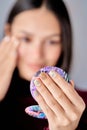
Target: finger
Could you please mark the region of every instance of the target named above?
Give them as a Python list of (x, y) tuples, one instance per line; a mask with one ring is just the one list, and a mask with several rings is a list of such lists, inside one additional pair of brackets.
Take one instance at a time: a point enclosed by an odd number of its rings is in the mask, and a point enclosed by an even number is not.
[(35, 98), (42, 110), (45, 114), (47, 119), (49, 119), (55, 116), (55, 114), (50, 108), (45, 101), (40, 93), (36, 90), (34, 93)]
[(73, 80), (69, 80), (71, 81), (69, 83), (71, 84), (71, 88), (72, 86), (74, 89), (75, 85)]
[(9, 58), (7, 57), (10, 51), (8, 51), (10, 44), (9, 43), (11, 38), (7, 36), (2, 40), (2, 41), (0, 45), (0, 62), (3, 63)]
[[(8, 41), (6, 37), (3, 41), (6, 42), (1, 44), (4, 44), (3, 47), (2, 51), (4, 52), (1, 54), (0, 61), (0, 62), (4, 63), (1, 65), (3, 65), (2, 69), (2, 73), (5, 65), (5, 68), (7, 65), (7, 68), (9, 64), (9, 67), (8, 72), (10, 70), (14, 71), (13, 70), (16, 65), (17, 57), (17, 50), (19, 45), (19, 41), (14, 37), (11, 37), (11, 39), (10, 37)], [(1, 53), (1, 50), (0, 52)]]
[[(7, 36), (8, 37), (6, 37), (3, 39), (0, 47), (1, 59), (4, 59), (2, 60), (6, 59), (7, 56), (7, 59), (10, 55), (10, 53), (13, 54), (11, 53), (12, 51), (14, 55), (15, 50), (17, 47), (19, 43), (19, 41), (15, 38), (13, 37), (11, 38)], [(14, 58), (14, 57), (13, 56), (13, 58)]]
[(8, 42), (9, 42), (10, 38), (9, 36), (5, 36), (0, 42), (0, 46), (2, 46)]
[[(53, 111), (56, 107), (57, 104), (53, 105), (55, 104), (53, 103), (49, 100), (50, 98), (50, 97), (46, 95), (48, 94), (45, 95), (46, 97), (44, 100), (43, 95), (44, 94), (40, 93), (35, 95), (39, 95), (35, 97), (36, 100), (42, 109), (45, 114), (47, 118), (49, 123), (52, 123), (54, 120), (56, 123), (56, 120), (58, 125), (59, 123), (59, 126), (62, 122), (62, 120), (64, 125), (68, 124), (70, 120), (68, 118), (66, 114), (65, 116), (65, 113), (60, 110), (59, 109), (57, 105), (57, 112), (56, 113)], [(50, 105), (49, 102), (49, 101), (50, 101)], [(54, 108), (53, 110), (51, 109)]]
[(16, 56), (14, 55), (17, 54), (17, 51), (20, 43), (19, 40), (18, 40), (14, 37), (12, 37), (10, 43), (9, 42), (10, 45), (8, 51), (10, 51), (12, 55)]
[[(41, 73), (40, 76), (41, 79), (47, 88), (51, 93), (54, 98), (57, 102), (59, 105), (60, 103), (60, 105), (64, 110), (68, 117), (70, 117), (70, 113), (71, 113), (71, 117), (75, 119), (76, 118), (76, 114), (75, 111), (76, 113), (75, 107), (72, 103), (64, 93), (53, 81), (46, 73)], [(43, 78), (44, 77), (46, 78)]]
[(49, 107), (55, 114), (56, 115), (58, 115), (61, 119), (65, 114), (65, 113), (63, 109), (54, 98), (50, 92), (49, 91), (44, 85), (41, 81), (40, 79), (35, 79), (34, 84), (35, 82), (35, 86), (36, 86), (38, 91), (41, 95), (45, 101), (46, 103)]
[(65, 81), (62, 77), (63, 76), (60, 76), (57, 72), (53, 71), (52, 70), (49, 74), (55, 82), (62, 90), (72, 103), (78, 108), (82, 111), (85, 107), (84, 101), (83, 100), (79, 95), (74, 88), (75, 87), (71, 87), (71, 84)]
[(10, 41), (10, 37), (6, 36), (7, 37), (4, 37), (0, 44), (0, 53), (1, 55), (4, 54), (8, 46), (8, 44), (6, 44)]

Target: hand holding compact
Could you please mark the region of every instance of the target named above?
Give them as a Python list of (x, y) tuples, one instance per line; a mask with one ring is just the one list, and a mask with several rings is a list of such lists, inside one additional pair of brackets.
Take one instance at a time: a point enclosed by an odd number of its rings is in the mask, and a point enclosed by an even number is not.
[(50, 130), (74, 130), (76, 129), (78, 125), (82, 114), (85, 108), (85, 104), (83, 100), (78, 94), (74, 88), (74, 84), (73, 81), (69, 80), (67, 73), (61, 69), (56, 67), (48, 67), (50, 66), (43, 68), (35, 74), (36, 75), (32, 78), (30, 86), (30, 90), (33, 97), (38, 103), (39, 105), (34, 106), (30, 106), (25, 109), (26, 113), (37, 118), (46, 119), (48, 120)]

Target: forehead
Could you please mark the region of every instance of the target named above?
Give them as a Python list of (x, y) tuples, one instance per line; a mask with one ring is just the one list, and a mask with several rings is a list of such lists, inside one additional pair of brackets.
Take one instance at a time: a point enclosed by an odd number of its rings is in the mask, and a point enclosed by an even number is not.
[(44, 33), (44, 31), (48, 33), (52, 31), (54, 31), (58, 33), (62, 32), (61, 31), (60, 24), (58, 20), (54, 14), (52, 14), (54, 13), (46, 9), (40, 8), (41, 9), (36, 9), (25, 11), (17, 15), (14, 20), (12, 26), (14, 27), (12, 28), (19, 29), (30, 30), (39, 32), (39, 30), (41, 34), (42, 30)]

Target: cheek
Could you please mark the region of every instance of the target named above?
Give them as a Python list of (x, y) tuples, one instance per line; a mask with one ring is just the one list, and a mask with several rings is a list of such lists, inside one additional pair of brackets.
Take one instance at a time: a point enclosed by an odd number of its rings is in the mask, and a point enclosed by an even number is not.
[(50, 65), (55, 65), (57, 62), (61, 54), (61, 49), (57, 49), (59, 50), (51, 51), (47, 52), (46, 55), (45, 55), (48, 62), (52, 64)]
[(18, 49), (18, 53), (19, 57), (23, 57), (25, 54), (25, 50), (23, 46), (20, 46)]
[(20, 46), (18, 49), (18, 57), (17, 66), (20, 66), (24, 64), (25, 62), (26, 56), (25, 58), (26, 54), (26, 50), (25, 52), (26, 48), (25, 50), (23, 46)]

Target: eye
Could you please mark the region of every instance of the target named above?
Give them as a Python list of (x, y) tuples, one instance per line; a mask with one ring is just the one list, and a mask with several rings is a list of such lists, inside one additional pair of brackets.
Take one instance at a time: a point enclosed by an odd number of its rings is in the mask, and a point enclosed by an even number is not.
[(28, 37), (22, 37), (20, 38), (21, 42), (28, 43), (32, 40)]
[(46, 42), (50, 45), (55, 45), (60, 43), (60, 41), (55, 40), (51, 40)]

